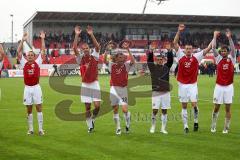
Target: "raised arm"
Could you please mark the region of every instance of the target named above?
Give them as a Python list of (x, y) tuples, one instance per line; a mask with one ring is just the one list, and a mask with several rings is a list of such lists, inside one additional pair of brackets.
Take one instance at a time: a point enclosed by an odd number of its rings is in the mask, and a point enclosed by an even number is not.
[(109, 62), (107, 58), (108, 55), (106, 51), (105, 50), (103, 57), (103, 62), (106, 64), (110, 63)]
[(46, 50), (45, 43), (45, 32), (43, 31), (40, 32), (41, 44), (41, 54), (44, 55)]
[(179, 24), (178, 30), (175, 36), (173, 43), (175, 51), (177, 52), (179, 48), (179, 44), (178, 44), (180, 36), (180, 34), (183, 30), (184, 32), (185, 26), (184, 24)]
[(212, 48), (214, 55), (214, 57), (217, 57), (219, 54), (216, 48), (217, 38), (220, 33), (220, 31), (214, 31), (214, 33), (212, 43)]
[(135, 64), (135, 59), (131, 53), (130, 48), (129, 50), (130, 44), (130, 43), (125, 42), (122, 44), (122, 48), (126, 49), (129, 55), (130, 59), (130, 63), (131, 65)]
[(205, 56), (208, 52), (209, 54), (209, 52), (212, 48), (212, 41), (211, 41), (208, 46), (208, 47), (203, 50), (203, 56)]
[(93, 28), (91, 26), (87, 26), (87, 29), (86, 30), (90, 37), (91, 37), (93, 44), (95, 48), (95, 51), (98, 52), (100, 51), (100, 46), (95, 37), (93, 33)]
[(0, 42), (0, 54), (5, 54), (2, 44)]
[(236, 56), (236, 52), (233, 40), (232, 39), (232, 34), (230, 30), (228, 28), (226, 31), (226, 35), (229, 41), (230, 49), (230, 53), (233, 58), (237, 57)]
[(173, 53), (171, 49), (168, 49), (167, 56), (167, 61), (166, 66), (170, 69), (172, 67), (173, 61)]
[(75, 35), (73, 45), (73, 50), (75, 55), (78, 56), (79, 55), (78, 46), (78, 39), (81, 32), (81, 30), (80, 26), (76, 26), (75, 29)]
[(22, 52), (23, 48), (23, 44), (25, 40), (26, 42), (28, 38), (28, 34), (26, 33), (24, 33), (22, 39), (19, 44), (18, 47), (17, 51), (18, 57), (19, 58), (23, 57), (22, 56), (22, 54), (23, 50)]
[(146, 53), (147, 59), (147, 64), (150, 71), (150, 72), (154, 72), (153, 71), (155, 67), (154, 60), (153, 56), (154, 58), (153, 51), (151, 48), (150, 51), (149, 49)]

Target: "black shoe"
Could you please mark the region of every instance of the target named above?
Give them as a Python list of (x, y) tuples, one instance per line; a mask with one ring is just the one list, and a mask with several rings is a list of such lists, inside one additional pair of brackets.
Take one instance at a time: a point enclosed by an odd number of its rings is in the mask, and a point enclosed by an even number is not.
[(185, 134), (189, 133), (189, 129), (187, 128), (185, 128), (184, 131)]
[(93, 132), (93, 128), (89, 128), (88, 131), (88, 133), (92, 133)]
[(130, 132), (129, 127), (124, 128), (126, 129), (126, 133), (129, 133)]
[(194, 130), (192, 131), (197, 132), (199, 127), (198, 123), (194, 123)]

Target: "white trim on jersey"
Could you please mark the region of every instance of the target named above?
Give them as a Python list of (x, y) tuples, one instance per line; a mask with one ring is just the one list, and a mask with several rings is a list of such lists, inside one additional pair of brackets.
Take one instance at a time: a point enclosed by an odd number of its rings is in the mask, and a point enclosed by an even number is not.
[[(77, 56), (75, 56), (77, 64), (81, 65), (80, 64), (82, 59), (84, 55), (85, 54), (80, 52)], [(99, 52), (96, 52), (96, 50), (94, 48), (93, 51), (91, 54), (95, 59), (96, 60), (98, 61), (99, 59)]]
[[(21, 68), (25, 68), (24, 67), (27, 62), (27, 59), (22, 55), (20, 60), (20, 64)], [(36, 55), (38, 56), (36, 60), (35, 58), (35, 62), (39, 65), (42, 64), (43, 61), (42, 56), (41, 54)]]
[[(192, 56), (194, 56), (198, 61), (199, 64), (204, 57), (203, 52), (203, 51), (202, 49), (202, 51), (192, 54)], [(179, 48), (176, 54), (178, 62), (184, 55), (185, 57), (185, 54), (181, 48), (179, 46)]]
[[(220, 54), (219, 54), (218, 56), (214, 57), (216, 62), (217, 65), (223, 58)], [(229, 54), (228, 56), (229, 60), (230, 58), (234, 66), (236, 63), (236, 62), (235, 58), (231, 55)]]
[[(133, 66), (134, 68), (134, 64), (133, 63), (132, 65), (130, 61), (126, 61), (124, 64), (126, 68), (126, 70), (128, 73)], [(112, 70), (112, 65), (116, 64), (118, 63), (114, 63), (110, 61), (108, 64), (108, 67), (110, 74)]]

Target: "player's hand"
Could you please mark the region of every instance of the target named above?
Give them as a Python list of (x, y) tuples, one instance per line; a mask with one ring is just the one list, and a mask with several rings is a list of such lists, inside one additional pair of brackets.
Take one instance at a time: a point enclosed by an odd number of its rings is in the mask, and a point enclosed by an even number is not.
[(220, 35), (220, 31), (214, 31), (214, 37), (218, 37)]
[(93, 27), (88, 25), (86, 29), (87, 33), (90, 35), (94, 34), (93, 33)]
[(26, 32), (23, 34), (22, 41), (27, 41), (28, 37), (28, 34)]
[(226, 33), (225, 33), (227, 37), (227, 38), (231, 38), (232, 34), (230, 30), (231, 29), (226, 29)]
[(77, 35), (80, 35), (81, 31), (82, 31), (80, 26), (76, 26), (74, 31), (75, 31), (76, 36)]
[(179, 32), (183, 32), (185, 28), (185, 25), (183, 24), (179, 24), (178, 29)]
[(46, 32), (42, 31), (40, 33), (40, 37), (41, 39), (45, 39), (46, 34), (44, 33)]
[(122, 48), (125, 49), (129, 49), (130, 45), (130, 43), (128, 42), (123, 42), (122, 44)]

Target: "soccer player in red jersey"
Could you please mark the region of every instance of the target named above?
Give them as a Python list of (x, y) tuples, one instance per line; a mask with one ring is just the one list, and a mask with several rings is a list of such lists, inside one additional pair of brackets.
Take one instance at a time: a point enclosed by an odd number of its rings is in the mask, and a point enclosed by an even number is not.
[(181, 113), (183, 121), (184, 127), (184, 132), (187, 133), (189, 132), (188, 123), (187, 105), (190, 100), (193, 109), (194, 123), (194, 131), (198, 131), (198, 116), (199, 110), (197, 106), (198, 92), (197, 83), (197, 79), (199, 68), (199, 64), (206, 54), (210, 51), (212, 47), (212, 43), (209, 44), (208, 47), (197, 53), (193, 54), (193, 47), (190, 43), (185, 45), (185, 49), (184, 53), (183, 51), (178, 44), (180, 33), (184, 31), (185, 27), (185, 25), (184, 24), (180, 24), (178, 28), (178, 30), (174, 39), (174, 46), (176, 53), (178, 61), (178, 72), (177, 76), (178, 86), (178, 93), (179, 99), (182, 104), (182, 113)]
[[(32, 110), (33, 104), (36, 104), (37, 116), (39, 128), (39, 132), (38, 132), (40, 136), (44, 135), (43, 125), (43, 121), (42, 104), (43, 103), (42, 92), (41, 88), (39, 84), (40, 72), (40, 68), (39, 66), (42, 62), (42, 57), (40, 53), (37, 57), (33, 51), (34, 50), (28, 50), (26, 53), (26, 57), (23, 56), (22, 51), (23, 47), (26, 42), (29, 36), (25, 33), (23, 36), (22, 40), (19, 45), (18, 50), (18, 56), (20, 59), (21, 68), (23, 66), (24, 84), (25, 84), (23, 100), (24, 106), (25, 104), (27, 108), (27, 112), (28, 116), (27, 115), (28, 124), (29, 128), (27, 134), (31, 136), (34, 132), (33, 125), (33, 117)], [(40, 35), (42, 42), (42, 47), (41, 51), (43, 55), (45, 52), (45, 41), (44, 43), (45, 33), (41, 31)]]
[(223, 131), (224, 134), (228, 133), (230, 124), (231, 114), (231, 110), (230, 110), (234, 93), (233, 83), (234, 75), (234, 66), (236, 62), (235, 57), (236, 59), (236, 54), (234, 45), (233, 41), (231, 37), (231, 31), (227, 29), (226, 31), (226, 35), (229, 41), (230, 49), (230, 51), (228, 45), (223, 45), (220, 50), (219, 53), (216, 51), (216, 41), (217, 37), (220, 33), (219, 31), (215, 31), (214, 33), (213, 48), (215, 59), (217, 66), (217, 73), (216, 86), (215, 86), (213, 98), (214, 108), (212, 115), (212, 119), (211, 132), (216, 132), (216, 127), (218, 115), (221, 104), (225, 104), (225, 112), (226, 110), (225, 119), (225, 123)]
[(130, 125), (130, 119), (131, 114), (128, 110), (128, 93), (127, 89), (128, 81), (128, 73), (135, 63), (135, 60), (131, 53), (129, 49), (129, 45), (131, 45), (127, 42), (122, 43), (122, 48), (126, 49), (129, 55), (130, 59), (130, 61), (126, 61), (126, 57), (122, 52), (118, 51), (117, 51), (116, 55), (113, 56), (113, 62), (108, 62), (107, 59), (107, 54), (105, 51), (104, 58), (104, 63), (105, 63), (109, 66), (109, 70), (111, 74), (110, 87), (111, 85), (110, 92), (110, 97), (111, 105), (113, 108), (114, 115), (113, 116), (116, 126), (116, 134), (119, 135), (121, 134), (121, 130), (120, 121), (118, 110), (120, 104), (122, 106), (122, 110), (124, 114), (124, 118), (126, 123), (126, 133), (129, 133)]
[(0, 44), (0, 79), (1, 77), (2, 69), (11, 69), (11, 66), (9, 62), (8, 62), (6, 57), (4, 56), (6, 56), (3, 48), (2, 44)]
[[(81, 53), (78, 50), (78, 41), (82, 30), (81, 30), (80, 26), (76, 26), (75, 29), (75, 36), (73, 44), (73, 47), (77, 62), (80, 66), (80, 70), (82, 79), (81, 94), (81, 100), (84, 104), (85, 102), (86, 114), (86, 120), (88, 128), (88, 132), (90, 133), (93, 131), (94, 127), (95, 118), (96, 118), (100, 109), (101, 95), (100, 90), (100, 86), (98, 80), (98, 69), (99, 53), (100, 47), (93, 33), (93, 28), (89, 25), (86, 30), (92, 41), (95, 48), (94, 48), (92, 54), (88, 44), (83, 42), (80, 49)], [(91, 104), (93, 103), (95, 108), (94, 109), (92, 114), (91, 112)]]

